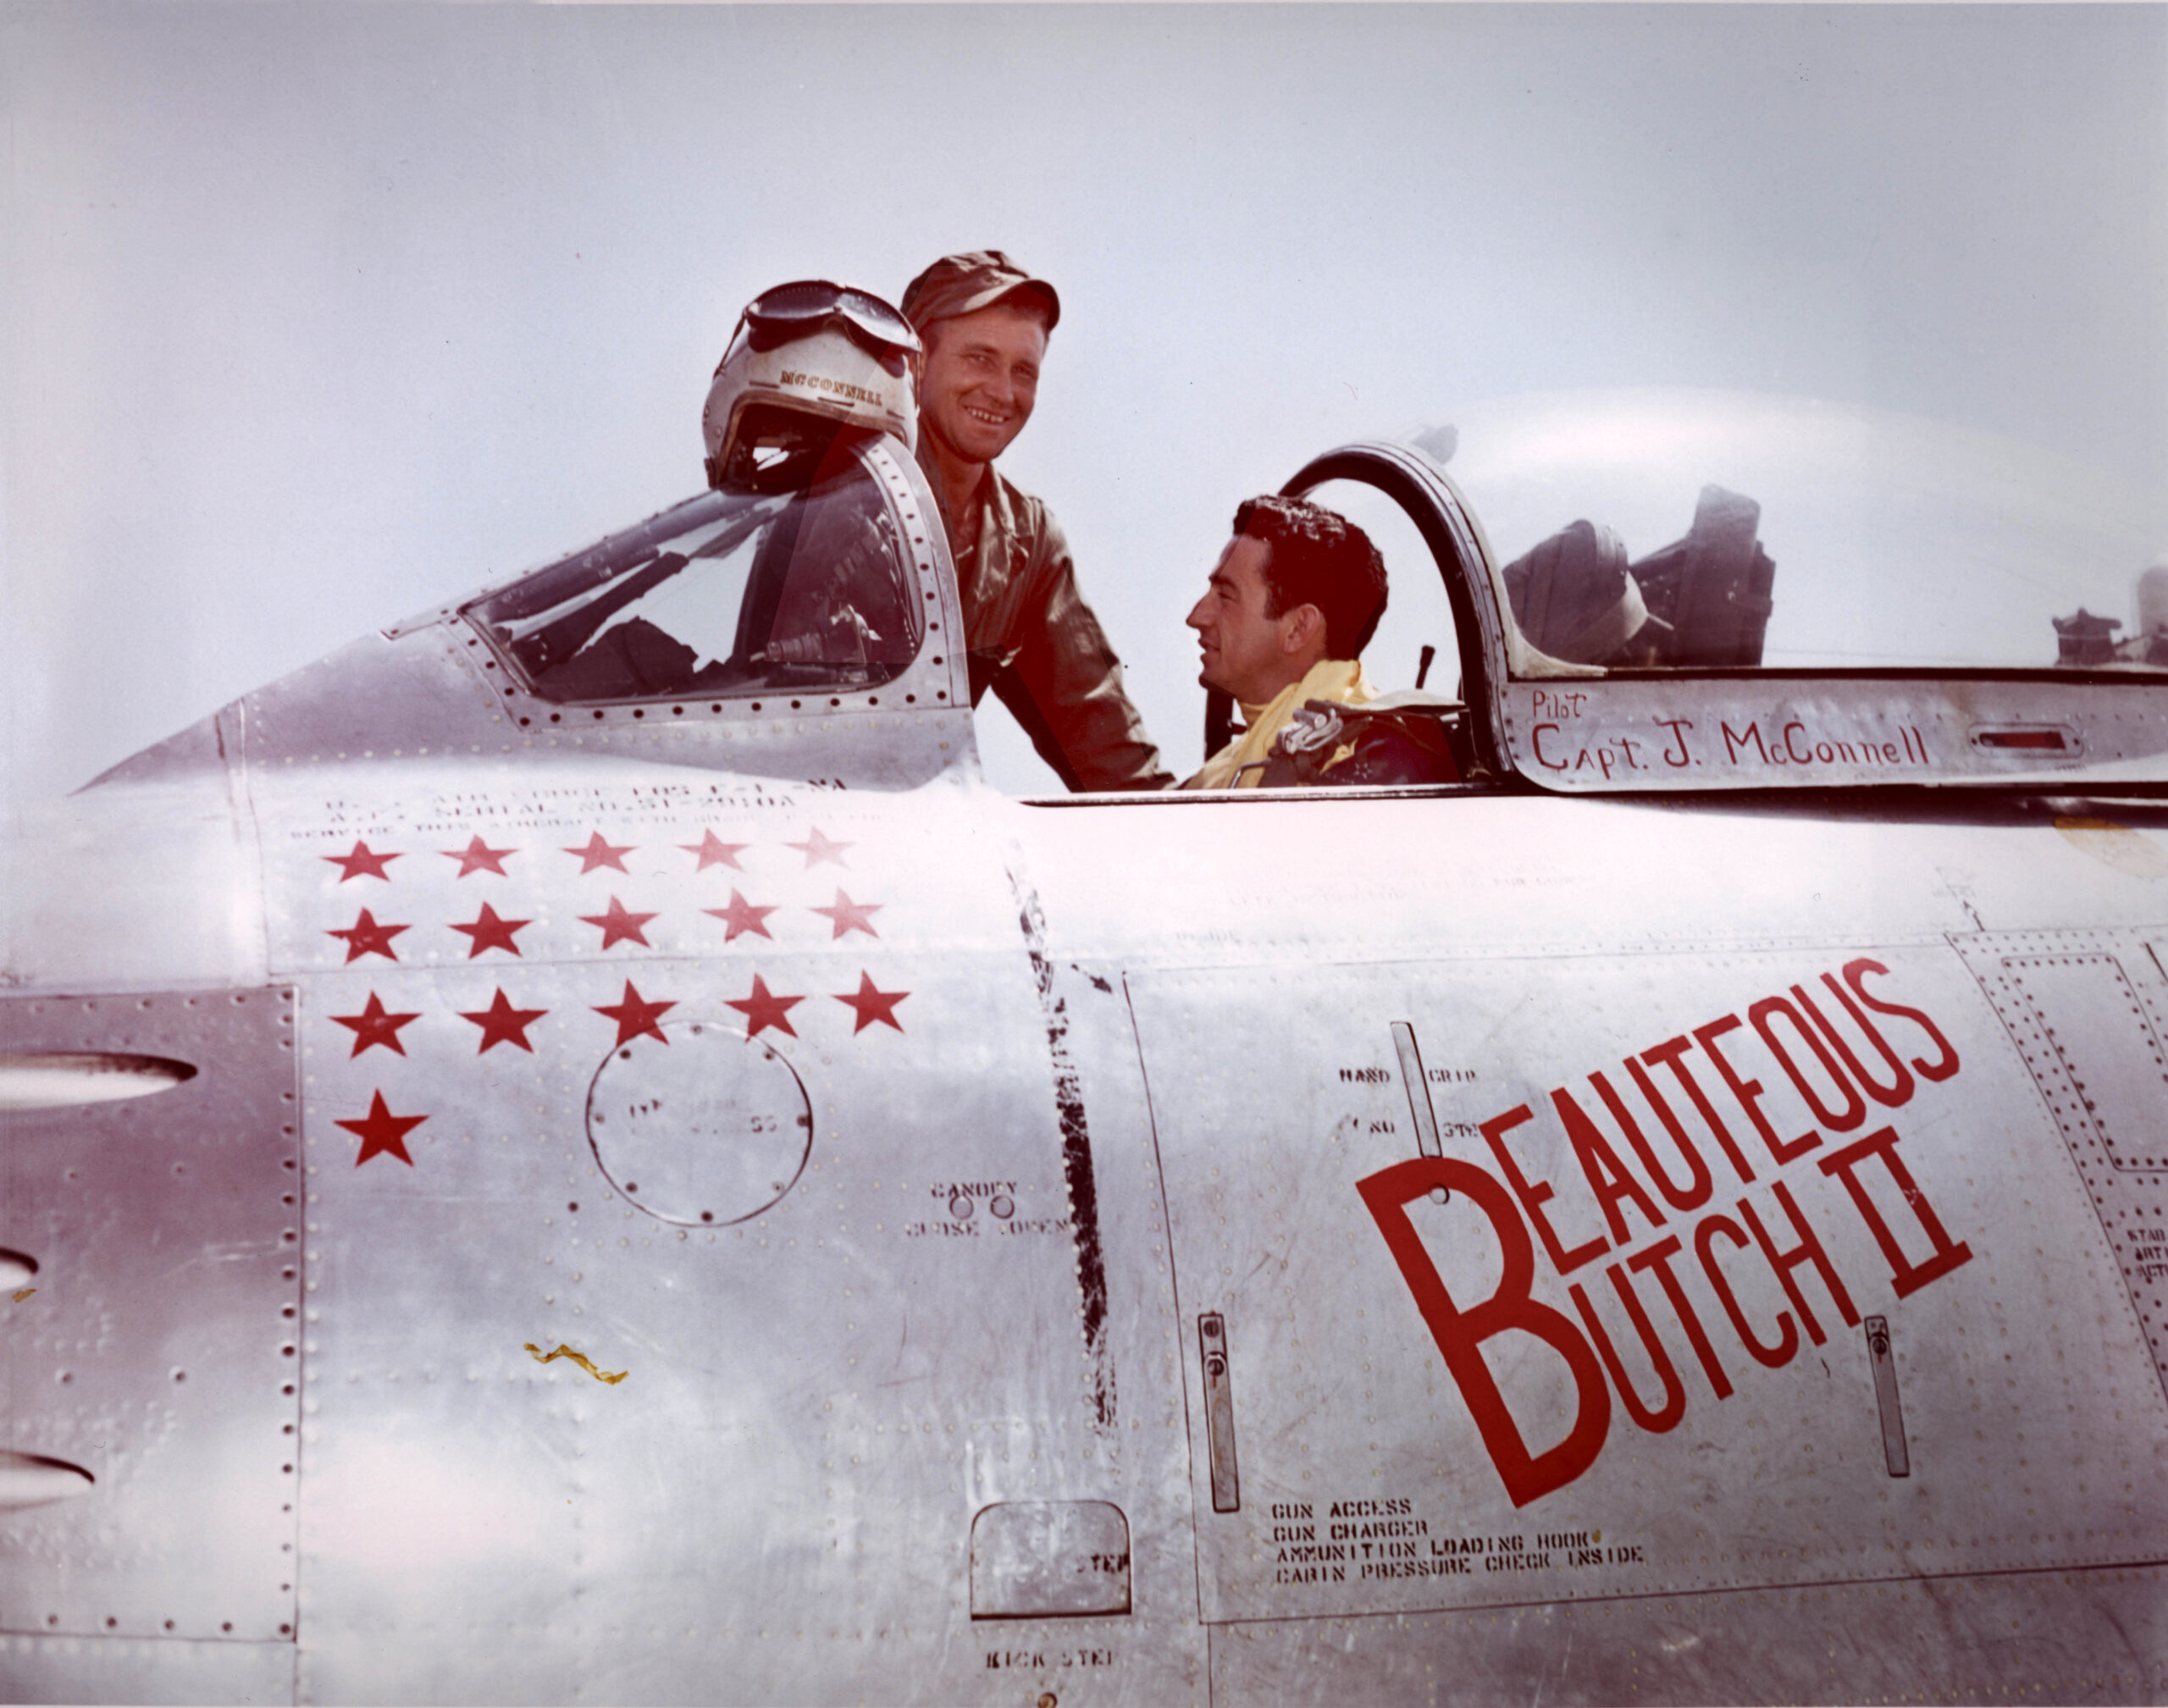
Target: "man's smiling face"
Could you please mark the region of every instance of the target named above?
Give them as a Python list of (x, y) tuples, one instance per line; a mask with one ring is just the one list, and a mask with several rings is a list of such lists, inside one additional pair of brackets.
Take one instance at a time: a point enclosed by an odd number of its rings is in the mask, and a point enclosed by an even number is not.
[(1004, 302), (935, 323), (930, 329), (921, 384), (921, 427), (955, 457), (965, 462), (989, 463), (1006, 450), (1031, 417), (1047, 343), (1043, 314)]

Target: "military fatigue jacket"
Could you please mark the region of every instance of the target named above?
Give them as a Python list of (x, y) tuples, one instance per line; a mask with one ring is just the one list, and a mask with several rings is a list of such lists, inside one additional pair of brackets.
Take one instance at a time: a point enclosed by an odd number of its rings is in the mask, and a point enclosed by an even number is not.
[(958, 544), (936, 470), (921, 456), (954, 554), (965, 619), (971, 701), (975, 707), (989, 686), (1032, 739), (1035, 748), (1072, 792), (1164, 788), (1173, 784), (1124, 688), (1120, 661), (1080, 593), (1066, 539), (1044, 503), (1023, 492), (990, 464), (978, 498), (976, 536)]

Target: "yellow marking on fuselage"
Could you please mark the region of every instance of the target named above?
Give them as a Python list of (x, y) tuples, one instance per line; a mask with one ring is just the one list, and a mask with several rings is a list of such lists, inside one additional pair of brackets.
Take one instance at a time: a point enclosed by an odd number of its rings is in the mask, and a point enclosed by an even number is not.
[(545, 1355), (534, 1343), (526, 1343), (525, 1347), (539, 1363), (546, 1363), (561, 1357), (571, 1359), (598, 1380), (606, 1384), (615, 1385), (624, 1379), (628, 1372), (607, 1373), (600, 1369), (584, 1355), (561, 1343), (553, 1351)]

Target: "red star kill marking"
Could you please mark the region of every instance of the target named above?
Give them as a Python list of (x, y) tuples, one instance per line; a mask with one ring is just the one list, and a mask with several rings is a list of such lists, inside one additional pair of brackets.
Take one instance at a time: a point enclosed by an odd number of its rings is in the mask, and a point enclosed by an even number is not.
[(651, 1002), (644, 1000), (628, 980), (620, 1005), (596, 1007), (595, 1011), (617, 1022), (618, 1029), (617, 1045), (622, 1046), (644, 1032), (666, 1044), (669, 1042), (656, 1023), (663, 1013), (678, 1004), (673, 1001)]
[(522, 953), (514, 939), (514, 932), (533, 921), (529, 920), (505, 920), (497, 915), (489, 904), (484, 903), (476, 921), (469, 924), (452, 923), (449, 928), (470, 936), (470, 959), (489, 948), (501, 948), (517, 956)]
[(762, 1030), (772, 1026), (793, 1037), (798, 1036), (787, 1017), (788, 1009), (805, 999), (801, 997), (781, 997), (770, 993), (760, 976), (755, 974), (749, 997), (744, 999), (727, 999), (727, 1004), (745, 1014), (749, 1022), (749, 1036), (757, 1036)]
[(825, 837), (817, 828), (810, 829), (807, 841), (786, 844), (805, 853), (807, 870), (826, 860), (843, 867), (849, 864), (843, 857), (842, 850), (854, 844), (850, 843), (832, 841)]
[(564, 852), (582, 858), (582, 875), (606, 866), (624, 872), (628, 871), (622, 860), (622, 854), (633, 851), (637, 845), (614, 846), (607, 843), (598, 832), (594, 832), (585, 847), (563, 848)]
[(513, 1008), (500, 987), (495, 992), (492, 1004), (487, 1010), (461, 1013), (461, 1016), (480, 1027), (483, 1034), (477, 1053), (485, 1053), (499, 1043), (509, 1042), (533, 1054), (533, 1047), (525, 1036), (527, 1027), (549, 1012), (545, 1010), (524, 1010)]
[(390, 861), (403, 856), (397, 852), (380, 853), (372, 852), (365, 841), (357, 840), (352, 851), (346, 855), (322, 856), (327, 862), (340, 865), (342, 868), (341, 883), (358, 876), (368, 876), (390, 882), (384, 867)]
[(346, 1016), (330, 1016), (334, 1022), (351, 1029), (356, 1037), (351, 1057), (356, 1057), (372, 1046), (381, 1045), (402, 1056), (406, 1053), (397, 1035), (401, 1028), (420, 1017), (418, 1013), (406, 1014), (386, 1012), (377, 995), (372, 991), (361, 1014)]
[(909, 992), (882, 992), (877, 989), (868, 973), (862, 971), (860, 986), (856, 993), (836, 996), (833, 999), (854, 1008), (856, 1016), (854, 1036), (875, 1022), (884, 1023), (900, 1032), (904, 1030), (894, 1016), (895, 1006), (909, 995)]
[(459, 860), (461, 864), (457, 877), (462, 879), (478, 870), (506, 876), (502, 860), (519, 850), (510, 848), (492, 848), (479, 836), (475, 835), (466, 849), (441, 851), (445, 858)]
[(399, 958), (390, 944), (391, 937), (409, 929), (405, 924), (379, 925), (368, 908), (361, 909), (357, 924), (350, 928), (329, 930), (325, 933), (347, 941), (346, 963), (350, 964), (365, 953), (376, 953), (395, 962)]
[(599, 926), (604, 934), (600, 948), (606, 951), (620, 941), (628, 940), (644, 947), (653, 947), (644, 936), (642, 927), (659, 915), (653, 913), (633, 913), (626, 910), (614, 893), (610, 898), (607, 913), (600, 916), (579, 916), (583, 921)]
[(379, 1090), (373, 1094), (372, 1105), (368, 1115), (361, 1119), (338, 1119), (335, 1124), (359, 1136), (363, 1142), (355, 1164), (357, 1168), (379, 1154), (389, 1154), (411, 1167), (414, 1164), (404, 1144), (406, 1136), (429, 1118), (425, 1115), (395, 1116), (390, 1112)]
[(704, 829), (703, 839), (700, 843), (678, 845), (685, 851), (695, 854), (698, 858), (696, 871), (704, 871), (712, 865), (723, 865), (735, 870), (743, 870), (737, 855), (750, 844), (723, 843), (716, 837), (711, 829)]
[(727, 926), (726, 944), (748, 931), (773, 940), (764, 922), (766, 916), (778, 909), (775, 905), (763, 906), (749, 904), (733, 887), (729, 906), (724, 909), (705, 909), (702, 911), (725, 921)]
[(853, 902), (844, 891), (838, 887), (834, 905), (826, 907), (812, 907), (808, 909), (829, 917), (833, 924), (833, 938), (838, 939), (849, 931), (857, 930), (871, 937), (879, 937), (871, 923), (870, 914), (880, 910), (885, 904), (861, 904)]

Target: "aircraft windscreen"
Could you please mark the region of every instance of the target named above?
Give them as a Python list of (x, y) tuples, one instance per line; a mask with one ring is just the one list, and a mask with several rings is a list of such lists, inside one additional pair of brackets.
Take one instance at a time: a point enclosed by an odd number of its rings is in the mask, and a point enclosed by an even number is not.
[(1488, 535), (1507, 603), (1524, 637), (1549, 660), (1609, 668), (1952, 669), (2168, 666), (2168, 567), (2138, 579), (2162, 558), (2157, 495), (2029, 446), (1906, 417), (1833, 405), (1738, 394), (1651, 391), (1564, 395), (1481, 404), (1459, 412), (1451, 473)]
[(701, 495), (478, 601), (466, 611), (533, 694), (551, 702), (590, 703), (876, 684), (892, 679), (915, 656), (921, 633), (899, 531), (871, 474), (854, 459), (799, 489), (779, 492), (732, 488)]

